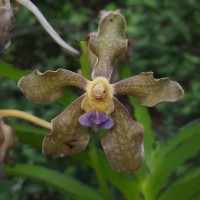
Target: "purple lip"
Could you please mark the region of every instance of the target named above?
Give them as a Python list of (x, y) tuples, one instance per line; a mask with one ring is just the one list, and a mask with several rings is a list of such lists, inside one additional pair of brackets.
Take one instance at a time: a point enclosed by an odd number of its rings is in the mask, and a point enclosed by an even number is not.
[(114, 126), (114, 122), (113, 119), (106, 115), (105, 112), (101, 111), (96, 111), (92, 110), (92, 111), (87, 112), (82, 115), (79, 117), (79, 121), (82, 126), (88, 127), (92, 127), (96, 126), (103, 129), (110, 129)]

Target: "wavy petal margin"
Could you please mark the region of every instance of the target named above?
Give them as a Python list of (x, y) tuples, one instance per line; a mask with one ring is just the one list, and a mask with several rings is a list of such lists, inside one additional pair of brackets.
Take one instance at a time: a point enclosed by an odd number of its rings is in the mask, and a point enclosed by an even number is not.
[(87, 128), (83, 127), (79, 122), (79, 118), (84, 112), (81, 108), (81, 103), (84, 97), (84, 94), (75, 101), (58, 116), (52, 120), (52, 129), (51, 133), (44, 138), (42, 149), (44, 155), (53, 155), (59, 157), (69, 156), (74, 154), (80, 152), (85, 149), (89, 141), (90, 136), (87, 131)]
[(27, 98), (35, 102), (42, 103), (50, 102), (51, 101), (63, 95), (62, 94), (62, 93), (65, 86), (74, 86), (84, 90), (86, 90), (87, 85), (89, 81), (82, 76), (76, 73), (61, 68), (55, 71), (47, 71), (43, 73), (39, 71), (35, 71), (28, 75), (23, 77), (19, 80), (18, 85), (21, 90)]
[(134, 97), (138, 99), (140, 103), (140, 104), (145, 105), (151, 107), (158, 103), (165, 102), (173, 102), (179, 99), (184, 93), (184, 92), (181, 86), (176, 82), (169, 80), (168, 78), (154, 79), (153, 74), (153, 72), (142, 72), (141, 74), (125, 79), (114, 84), (113, 83), (114, 93), (116, 95), (129, 95)]
[(102, 76), (110, 80), (112, 72), (113, 72), (114, 65), (113, 65), (115, 60), (126, 53), (127, 49), (127, 45), (128, 41), (125, 37), (125, 32), (126, 22), (124, 17), (118, 12), (120, 11), (108, 11), (110, 12), (105, 12), (103, 16), (100, 21), (98, 29), (98, 34), (95, 38), (95, 36), (91, 36), (89, 42), (89, 48), (93, 54), (95, 54), (98, 58), (96, 63), (93, 69), (92, 76), (93, 80), (98, 77)]
[(115, 125), (106, 135), (102, 137), (101, 142), (103, 148), (105, 152), (110, 163), (115, 170), (119, 172), (133, 172), (139, 169), (143, 162), (144, 157), (143, 142), (143, 126), (133, 120), (128, 112), (124, 106), (116, 99), (114, 99), (115, 109), (111, 116), (115, 121)]

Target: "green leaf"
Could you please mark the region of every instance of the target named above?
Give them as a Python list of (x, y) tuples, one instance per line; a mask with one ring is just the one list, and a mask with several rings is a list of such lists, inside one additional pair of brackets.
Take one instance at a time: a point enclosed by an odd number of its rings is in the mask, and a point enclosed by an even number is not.
[(187, 125), (180, 129), (179, 134), (177, 134), (177, 136), (172, 139), (165, 144), (161, 146), (156, 149), (156, 157), (160, 159), (163, 159), (166, 155), (171, 153), (172, 152), (181, 144), (188, 141), (187, 140), (190, 138), (195, 136), (192, 135), (195, 134), (200, 131), (200, 124), (196, 123), (197, 124), (191, 123)]
[(159, 147), (160, 154), (159, 152), (155, 158), (155, 164), (153, 169), (152, 167), (152, 172), (148, 178), (146, 186), (146, 190), (147, 196), (148, 196), (153, 200), (154, 200), (156, 196), (158, 193), (167, 182), (171, 174), (172, 174), (176, 171), (177, 167), (183, 164), (186, 160), (195, 156), (200, 150), (199, 142), (200, 138), (200, 124), (197, 124), (193, 125), (182, 128), (178, 136), (171, 140), (167, 145), (160, 148)]
[(0, 62), (0, 76), (3, 76), (8, 78), (12, 80), (18, 81), (21, 77), (30, 73), (32, 71), (28, 70), (21, 70), (14, 67), (13, 65), (2, 62)]
[(190, 198), (198, 192), (200, 192), (200, 186), (199, 188), (200, 182), (200, 169), (198, 168), (197, 168), (190, 171), (181, 177), (176, 181), (169, 186), (166, 190), (162, 192), (159, 198), (159, 200), (167, 200), (171, 199), (182, 200), (192, 199), (194, 198)]
[(200, 192), (198, 192), (188, 198), (187, 200), (192, 200), (190, 199), (195, 200), (199, 200), (200, 198)]
[(104, 198), (108, 200), (112, 198), (111, 195), (107, 180), (105, 174), (105, 170), (103, 170), (101, 161), (100, 160), (99, 153), (96, 148), (95, 145), (93, 138), (92, 137), (89, 143), (89, 150), (88, 154), (89, 154), (92, 165), (95, 171), (96, 175), (98, 179), (99, 184), (104, 195)]
[(88, 50), (87, 43), (86, 41), (82, 41), (81, 40), (80, 45), (82, 52), (82, 54), (79, 60), (81, 65), (82, 73), (83, 76), (89, 80), (91, 79), (91, 73), (89, 64), (88, 55)]
[(122, 62), (119, 67), (120, 79), (121, 80), (125, 79), (132, 76), (133, 75), (130, 69), (127, 65), (126, 63)]
[(40, 166), (34, 166), (23, 164), (17, 164), (14, 168), (6, 167), (5, 166), (5, 171), (7, 175), (22, 176), (38, 181), (55, 189), (63, 193), (67, 196), (74, 199), (89, 200), (102, 200), (102, 198), (99, 193), (92, 188), (85, 184), (84, 184), (77, 180), (71, 177)]
[(78, 95), (70, 89), (66, 88), (68, 89), (64, 89), (64, 91), (62, 97), (60, 97), (57, 101), (65, 106), (69, 105), (70, 104), (77, 98), (78, 98)]
[(45, 129), (38, 128), (28, 125), (12, 123), (10, 125), (14, 128), (16, 132), (20, 142), (23, 143), (28, 144), (34, 147), (41, 148), (43, 139), (46, 134), (48, 134), (49, 131)]

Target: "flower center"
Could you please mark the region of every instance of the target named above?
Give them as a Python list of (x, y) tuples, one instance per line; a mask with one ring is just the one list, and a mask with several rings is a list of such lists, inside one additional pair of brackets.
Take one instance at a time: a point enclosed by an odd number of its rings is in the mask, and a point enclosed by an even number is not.
[(108, 81), (106, 78), (102, 77), (97, 77), (97, 78), (89, 83), (87, 87), (87, 94), (90, 99), (98, 99), (113, 98), (113, 90), (112, 86)]
[(85, 113), (79, 117), (79, 121), (82, 126), (89, 127), (96, 127), (106, 129), (111, 129), (114, 125), (114, 121), (111, 117), (107, 116), (105, 112), (101, 111), (95, 111), (93, 110)]
[(112, 86), (105, 77), (98, 77), (97, 78), (90, 82), (87, 87), (87, 91), (86, 95), (81, 104), (81, 108), (87, 112), (94, 110), (95, 111), (103, 111), (108, 115), (113, 112), (114, 108), (113, 97), (113, 90)]
[(93, 86), (92, 91), (92, 93), (96, 99), (102, 99), (107, 97), (108, 95), (108, 93), (106, 87), (101, 83), (97, 83)]

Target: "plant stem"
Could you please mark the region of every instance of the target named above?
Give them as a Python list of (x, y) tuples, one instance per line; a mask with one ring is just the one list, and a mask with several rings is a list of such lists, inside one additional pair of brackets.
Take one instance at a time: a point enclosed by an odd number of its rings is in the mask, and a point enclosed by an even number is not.
[(104, 195), (104, 199), (107, 200), (111, 200), (112, 198), (111, 199), (111, 194), (109, 188), (104, 172), (100, 158), (98, 154), (98, 152), (95, 146), (94, 140), (91, 137), (89, 145), (89, 155), (97, 177), (99, 184)]
[(71, 46), (64, 41), (52, 27), (49, 23), (45, 18), (38, 8), (37, 8), (35, 4), (34, 4), (29, 0), (16, 0), (16, 1), (24, 6), (32, 12), (36, 17), (43, 27), (47, 32), (55, 41), (58, 44), (67, 52), (72, 55), (78, 57), (81, 55), (81, 52)]
[(51, 130), (52, 128), (52, 127), (51, 123), (48, 122), (37, 117), (25, 112), (17, 110), (11, 109), (3, 109), (1, 110), (0, 111), (0, 116), (3, 117), (17, 117), (23, 119), (24, 119), (40, 126)]

